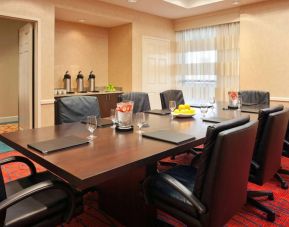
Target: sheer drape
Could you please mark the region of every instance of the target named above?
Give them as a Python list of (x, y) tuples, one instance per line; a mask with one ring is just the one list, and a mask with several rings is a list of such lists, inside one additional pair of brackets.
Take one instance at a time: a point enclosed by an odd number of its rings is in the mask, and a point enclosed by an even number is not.
[(227, 92), (231, 90), (239, 90), (239, 22), (215, 26), (188, 30), (177, 32), (176, 37), (177, 42), (176, 45), (177, 57), (176, 61), (177, 79), (177, 87), (183, 90), (186, 102), (191, 102), (206, 101), (211, 97), (216, 97), (217, 100), (222, 101), (227, 101)]

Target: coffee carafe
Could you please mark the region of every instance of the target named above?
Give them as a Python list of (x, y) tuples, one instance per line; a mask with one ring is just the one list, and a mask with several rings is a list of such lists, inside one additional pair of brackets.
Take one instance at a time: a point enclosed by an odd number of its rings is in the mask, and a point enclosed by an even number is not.
[(93, 71), (91, 71), (88, 78), (89, 84), (88, 90), (91, 92), (95, 92), (95, 74), (94, 76)]
[(79, 72), (76, 79), (77, 85), (77, 92), (82, 93), (86, 91), (84, 91), (84, 87), (83, 74), (82, 76), (81, 71), (79, 71)]
[(65, 89), (67, 93), (72, 93), (71, 84), (71, 77), (69, 73), (68, 72), (70, 71), (66, 71), (66, 72), (63, 79), (64, 85), (64, 89)]

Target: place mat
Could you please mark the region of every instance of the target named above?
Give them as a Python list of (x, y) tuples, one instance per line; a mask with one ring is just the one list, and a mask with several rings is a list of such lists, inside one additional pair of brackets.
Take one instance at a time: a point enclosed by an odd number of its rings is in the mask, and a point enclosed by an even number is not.
[(165, 110), (159, 109), (155, 109), (146, 111), (144, 112), (146, 113), (159, 115), (167, 115), (171, 113), (170, 110), (164, 109)]
[(193, 140), (195, 139), (195, 137), (191, 135), (177, 132), (168, 130), (157, 130), (159, 131), (146, 132), (142, 134), (142, 136), (148, 138), (162, 141), (177, 144), (179, 144), (186, 141)]
[(32, 148), (43, 153), (43, 154), (47, 154), (51, 152), (73, 147), (85, 144), (89, 142), (88, 139), (78, 138), (80, 137), (74, 136), (66, 136), (64, 137), (58, 138), (29, 144), (28, 145), (29, 148)]
[(224, 121), (231, 120), (229, 119), (217, 117), (206, 117), (208, 118), (203, 118), (204, 123), (205, 122), (216, 123), (220, 123)]
[(260, 110), (260, 108), (255, 108), (245, 107), (241, 107), (241, 112), (251, 113), (255, 113), (258, 114)]
[[(98, 118), (97, 121), (97, 127), (106, 127), (111, 126), (113, 125), (113, 121), (109, 119), (102, 118)], [(81, 123), (86, 124), (87, 124), (87, 120), (85, 119), (86, 120), (82, 120)]]

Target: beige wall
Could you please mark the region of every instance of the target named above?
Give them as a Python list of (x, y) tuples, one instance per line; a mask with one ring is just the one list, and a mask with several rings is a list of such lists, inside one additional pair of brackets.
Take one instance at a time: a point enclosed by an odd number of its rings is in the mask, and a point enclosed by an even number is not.
[(53, 5), (49, 3), (51, 1), (20, 0), (0, 0), (0, 16), (5, 16), (19, 18), (36, 21), (38, 22), (36, 30), (37, 36), (39, 39), (36, 40), (36, 48), (37, 52), (35, 57), (36, 59), (36, 83), (39, 84), (38, 89), (36, 92), (36, 126), (44, 126), (54, 124), (54, 108), (53, 99), (54, 95), (53, 91), (54, 85), (54, 22), (54, 9)]
[(108, 71), (109, 72), (108, 77), (108, 81), (114, 85), (122, 87), (124, 91), (132, 91), (132, 24), (128, 24), (114, 27), (109, 29), (109, 42), (108, 57), (109, 61), (108, 62), (109, 66)]
[(240, 27), (241, 32), (240, 39), (240, 85), (241, 89), (246, 89), (269, 90), (272, 97), (280, 97), (289, 98), (289, 25), (289, 1), (274, 1), (276, 0), (242, 8), (240, 19), (241, 20)]
[(55, 7), (63, 8), (67, 8), (85, 13), (91, 16), (94, 15), (97, 17), (100, 16), (114, 20), (128, 21), (132, 23), (132, 90), (141, 90), (142, 72), (142, 36), (151, 36), (166, 39), (173, 41), (175, 40), (175, 34), (172, 21), (167, 19), (140, 12), (117, 6), (103, 3), (103, 2), (91, 0), (82, 1), (76, 0), (54, 0)]
[(19, 56), (18, 52), (19, 48), (18, 39), (18, 29), (26, 23), (24, 22), (2, 18), (0, 18), (0, 48), (1, 52), (0, 57), (0, 70), (1, 68), (0, 77), (0, 82), (1, 86), (0, 91), (0, 122), (2, 117), (13, 117), (18, 116), (18, 80), (19, 60)]
[(76, 76), (80, 69), (85, 77), (84, 81), (86, 86), (88, 86), (88, 75), (92, 69), (96, 77), (96, 86), (105, 86), (108, 82), (108, 29), (76, 23), (60, 21), (56, 21), (55, 28), (55, 63), (54, 84), (55, 88), (63, 88), (63, 76), (66, 70), (69, 70), (70, 74), (72, 77), (72, 88), (76, 88)]

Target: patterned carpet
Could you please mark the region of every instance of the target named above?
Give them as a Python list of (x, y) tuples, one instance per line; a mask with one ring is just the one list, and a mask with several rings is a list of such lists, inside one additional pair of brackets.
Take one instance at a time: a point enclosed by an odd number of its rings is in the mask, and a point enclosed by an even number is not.
[[(17, 131), (18, 129), (18, 124), (16, 123), (13, 123), (9, 124), (0, 124), (0, 134), (10, 132)], [(7, 151), (11, 151), (13, 150), (12, 148), (8, 146), (4, 143), (0, 141), (0, 153), (7, 152)]]
[[(252, 190), (269, 190), (273, 191), (275, 199), (274, 201), (264, 200), (262, 203), (271, 208), (276, 212), (276, 219), (275, 223), (266, 222), (265, 216), (250, 205), (246, 205), (225, 225), (226, 227), (245, 226), (254, 226), (258, 227), (265, 226), (263, 227), (276, 226), (289, 226), (289, 191), (280, 188), (279, 183), (273, 179), (261, 187), (250, 183), (248, 183), (248, 188)], [(85, 208), (84, 212), (69, 223), (64, 225), (66, 227), (92, 227), (96, 226), (100, 227), (117, 226), (122, 226), (121, 224), (104, 214), (98, 209), (98, 197), (97, 193), (90, 193), (85, 196)], [(28, 174), (28, 170), (25, 165), (17, 163), (13, 163), (2, 166), (2, 171), (5, 182), (7, 182), (24, 176)], [(176, 227), (184, 227), (185, 225), (179, 221), (160, 211), (158, 211), (158, 218), (167, 222)], [(177, 156), (175, 162), (186, 164), (190, 162), (191, 156), (190, 154), (186, 154)], [(0, 154), (0, 159), (15, 155), (22, 155), (15, 151), (12, 151)], [(289, 170), (289, 158), (282, 158), (282, 167)], [(38, 171), (43, 171), (46, 169), (35, 163)], [(283, 175), (284, 179), (289, 183), (289, 176)], [(16, 129), (12, 127), (11, 131)], [(170, 157), (166, 160), (170, 161)]]

